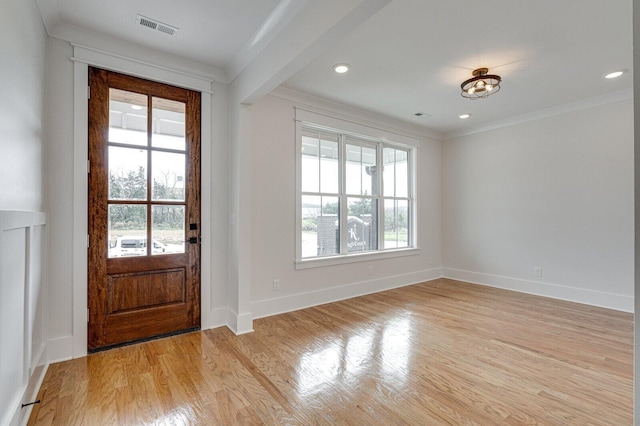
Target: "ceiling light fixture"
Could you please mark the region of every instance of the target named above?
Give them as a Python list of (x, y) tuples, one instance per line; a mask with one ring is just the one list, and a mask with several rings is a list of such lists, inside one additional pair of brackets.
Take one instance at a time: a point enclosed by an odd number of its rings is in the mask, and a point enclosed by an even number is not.
[(604, 78), (607, 79), (613, 79), (619, 77), (624, 74), (624, 72), (623, 70), (619, 70), (617, 71), (608, 73), (604, 75)]
[(500, 89), (501, 77), (497, 75), (492, 75), (488, 74), (488, 68), (478, 68), (472, 72), (473, 77), (465, 81), (461, 85), (461, 90), (462, 88), (461, 96), (470, 99), (482, 99), (487, 97), (492, 94), (497, 93)]
[(466, 119), (470, 117), (472, 115), (468, 113), (464, 113), (466, 114), (462, 114), (458, 117), (461, 119)]
[(337, 73), (341, 74), (345, 73), (349, 71), (350, 67), (348, 64), (338, 64), (334, 66), (334, 71)]

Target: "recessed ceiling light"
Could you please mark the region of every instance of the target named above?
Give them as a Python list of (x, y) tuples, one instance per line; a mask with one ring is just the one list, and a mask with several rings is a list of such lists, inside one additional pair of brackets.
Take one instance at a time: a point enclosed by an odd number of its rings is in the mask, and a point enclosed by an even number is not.
[(131, 105), (131, 109), (136, 110), (141, 110), (143, 107), (139, 105)]
[(606, 79), (613, 79), (619, 77), (624, 74), (624, 70), (619, 70), (617, 71), (605, 74), (604, 77)]
[(468, 113), (464, 113), (466, 114), (462, 114), (458, 117), (461, 119), (466, 119), (470, 117), (472, 115)]
[(334, 66), (334, 71), (337, 73), (342, 74), (347, 72), (348, 70), (349, 72), (350, 66), (347, 64), (338, 64)]

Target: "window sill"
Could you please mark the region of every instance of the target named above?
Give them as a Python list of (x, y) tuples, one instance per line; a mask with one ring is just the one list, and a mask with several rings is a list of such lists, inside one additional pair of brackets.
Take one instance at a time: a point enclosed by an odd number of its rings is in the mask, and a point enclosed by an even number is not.
[(417, 255), (422, 251), (418, 248), (408, 248), (404, 249), (400, 249), (368, 253), (362, 253), (343, 255), (332, 256), (300, 260), (295, 261), (295, 269), (297, 270), (329, 266), (356, 263), (356, 262), (371, 261), (393, 258)]

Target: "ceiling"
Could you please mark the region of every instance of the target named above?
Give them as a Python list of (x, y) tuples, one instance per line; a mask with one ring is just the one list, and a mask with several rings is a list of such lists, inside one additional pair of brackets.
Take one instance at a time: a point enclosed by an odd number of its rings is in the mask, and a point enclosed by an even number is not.
[[(295, 66), (283, 67), (264, 66), (260, 71), (284, 87), (409, 122), (446, 136), (568, 105), (583, 105), (632, 96), (632, 0), (548, 0), (526, 1), (500, 0), (363, 0), (323, 1), (321, 9), (316, 0), (191, 0), (187, 3), (164, 0), (37, 0), (49, 35), (61, 37), (63, 27), (86, 30), (147, 47), (223, 70), (229, 83), (263, 54), (284, 49), (296, 50)], [(461, 97), (459, 86), (477, 67), (485, 67), (504, 78), (500, 92), (486, 99), (470, 100)], [(137, 13), (179, 28), (177, 36), (169, 36), (136, 24)], [(360, 2), (378, 3), (374, 11), (358, 20), (339, 7)], [(332, 9), (342, 18), (325, 27), (332, 38), (316, 34), (315, 21), (323, 21)], [(333, 64), (348, 63), (352, 67), (348, 73), (340, 75), (333, 72)], [(603, 79), (605, 73), (621, 69), (628, 71), (622, 77), (611, 80)], [(309, 34), (324, 43), (303, 39)], [(472, 115), (466, 121), (459, 118), (464, 112)], [(414, 116), (416, 112), (426, 113), (421, 117)], [(310, 18), (302, 20), (305, 11)], [(310, 48), (302, 48), (303, 40)]]

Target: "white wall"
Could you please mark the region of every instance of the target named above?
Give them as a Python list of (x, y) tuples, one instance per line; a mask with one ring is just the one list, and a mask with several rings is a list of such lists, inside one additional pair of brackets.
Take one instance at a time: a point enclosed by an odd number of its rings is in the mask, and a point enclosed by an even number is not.
[[(443, 219), (445, 276), (527, 292), (633, 312), (633, 101), (630, 99), (445, 141), (443, 171)], [(534, 267), (542, 267), (542, 277), (534, 277)]]
[(45, 121), (44, 110), (45, 88), (45, 52), (46, 36), (41, 18), (34, 1), (10, 0), (2, 2), (0, 17), (0, 55), (2, 62), (0, 69), (0, 199), (0, 425), (18, 425), (31, 410), (21, 408), (21, 403), (31, 401), (44, 371), (46, 332), (46, 303), (47, 291), (43, 275), (46, 238), (43, 213), (45, 201), (43, 157), (45, 152)]
[[(417, 158), (418, 180), (418, 223), (420, 254), (410, 256), (296, 270), (294, 266), (295, 253), (296, 165), (294, 107), (298, 103), (275, 96), (267, 96), (250, 107), (251, 161), (251, 289), (252, 311), (254, 317), (261, 317), (399, 286), (411, 284), (441, 276), (441, 141), (422, 136)], [(374, 117), (362, 111), (348, 110), (356, 121), (364, 117), (370, 122), (390, 121), (382, 117)], [(280, 291), (273, 292), (273, 279), (280, 279)], [(346, 109), (334, 104), (329, 106), (333, 112), (341, 112)], [(411, 127), (396, 122), (396, 129)]]
[(45, 50), (46, 34), (39, 14), (34, 1), (7, 0), (3, 1), (0, 16), (0, 55), (2, 62), (0, 69), (0, 90), (2, 101), (0, 105), (0, 183), (0, 210), (22, 210), (39, 211), (44, 208), (43, 172), (44, 130)]

